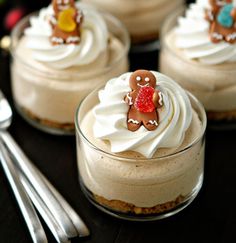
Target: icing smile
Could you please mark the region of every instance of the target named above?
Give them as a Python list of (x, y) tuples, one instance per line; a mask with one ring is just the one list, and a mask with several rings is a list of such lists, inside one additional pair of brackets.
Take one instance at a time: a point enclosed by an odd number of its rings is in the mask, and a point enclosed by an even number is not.
[(59, 10), (62, 11), (66, 10), (71, 7), (71, 1), (69, 0), (57, 0), (56, 3), (58, 7)]
[(59, 5), (58, 8), (60, 11), (66, 10), (66, 9), (70, 8), (70, 5), (68, 4), (64, 5)]
[(144, 85), (142, 85), (138, 83), (137, 85), (142, 88), (144, 87), (148, 87), (149, 85), (149, 83), (148, 83)]

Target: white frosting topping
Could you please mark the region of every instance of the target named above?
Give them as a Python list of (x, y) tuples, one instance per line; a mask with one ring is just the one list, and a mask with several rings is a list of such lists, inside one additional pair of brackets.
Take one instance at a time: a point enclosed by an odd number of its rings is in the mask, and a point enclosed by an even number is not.
[(108, 81), (104, 89), (99, 91), (99, 98), (100, 102), (94, 109), (95, 123), (93, 129), (95, 137), (104, 140), (109, 140), (111, 145), (111, 152), (117, 153), (131, 150), (138, 152), (148, 158), (152, 157), (158, 148), (167, 148), (178, 147), (181, 145), (184, 138), (185, 132), (189, 127), (192, 120), (192, 107), (186, 92), (175, 82), (168, 77), (157, 72), (152, 72), (155, 76), (157, 80), (157, 86), (156, 88), (162, 92), (163, 100), (163, 108), (158, 109), (159, 117), (159, 124), (155, 131), (148, 131), (143, 125), (135, 132), (129, 131), (127, 128), (127, 114), (130, 106), (125, 103), (124, 98), (131, 90), (129, 86), (129, 79), (132, 73), (126, 73), (117, 78), (112, 79)]
[(205, 11), (210, 8), (208, 0), (197, 0), (195, 4), (190, 4), (190, 5), (186, 12), (186, 16), (178, 18), (178, 25), (175, 32), (176, 34), (176, 46), (184, 50), (185, 55), (190, 59), (197, 59), (202, 63), (211, 65), (218, 64), (226, 62), (236, 62), (236, 44), (230, 44), (224, 41), (222, 41), (216, 44), (211, 42), (209, 34), (209, 28), (210, 24), (205, 18)]
[(76, 7), (82, 9), (84, 16), (84, 18), (81, 29), (81, 42), (77, 45), (72, 44), (66, 45), (59, 45), (53, 46), (50, 41), (50, 37), (52, 34), (52, 28), (49, 22), (49, 18), (53, 15), (53, 9), (51, 5), (48, 7), (43, 9), (39, 11), (39, 16), (31, 17), (30, 22), (31, 26), (25, 30), (25, 34), (28, 38), (27, 39), (27, 47), (32, 50), (33, 54), (33, 58), (38, 61), (44, 63), (53, 68), (58, 69), (63, 69), (74, 66), (78, 66), (85, 65), (91, 63), (96, 60), (99, 55), (107, 49), (108, 41), (108, 30), (105, 22), (101, 15), (94, 9), (84, 4), (76, 3)]

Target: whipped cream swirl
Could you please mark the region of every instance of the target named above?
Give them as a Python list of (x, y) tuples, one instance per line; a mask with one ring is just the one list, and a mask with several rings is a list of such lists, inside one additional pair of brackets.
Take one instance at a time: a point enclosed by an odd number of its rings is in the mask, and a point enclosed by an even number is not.
[(195, 4), (190, 4), (189, 9), (187, 9), (185, 17), (180, 17), (178, 20), (178, 25), (175, 31), (176, 37), (176, 46), (181, 49), (183, 49), (185, 54), (187, 58), (192, 59), (196, 59), (202, 63), (211, 65), (218, 64), (226, 62), (236, 62), (236, 44), (230, 44), (226, 42), (222, 41), (216, 44), (211, 42), (209, 34), (209, 30), (210, 24), (205, 18), (205, 11), (210, 8), (208, 0), (197, 0)]
[(99, 91), (99, 98), (100, 102), (94, 109), (95, 123), (93, 129), (95, 137), (101, 139), (110, 141), (111, 147), (111, 152), (117, 153), (131, 150), (137, 152), (150, 159), (159, 148), (165, 148), (178, 147), (182, 144), (185, 134), (192, 120), (192, 107), (186, 92), (175, 82), (166, 76), (156, 72), (151, 72), (155, 75), (157, 82), (157, 89), (161, 91), (163, 95), (163, 100), (164, 106), (160, 109), (158, 109), (159, 117), (159, 126), (153, 131), (148, 131), (143, 125), (135, 132), (129, 131), (127, 128), (127, 114), (130, 107), (123, 101), (126, 94), (131, 91), (129, 84), (129, 79), (132, 73), (126, 73), (117, 78), (112, 79), (108, 81), (104, 89)]
[(66, 45), (59, 45), (53, 46), (50, 41), (50, 37), (52, 34), (52, 28), (49, 22), (49, 18), (53, 15), (53, 9), (51, 4), (48, 8), (41, 9), (38, 16), (32, 17), (30, 18), (30, 22), (31, 26), (25, 30), (25, 35), (27, 39), (27, 48), (31, 49), (33, 53), (33, 58), (38, 61), (44, 63), (53, 68), (58, 69), (63, 69), (75, 66), (80, 66), (89, 64), (95, 61), (99, 55), (106, 51), (108, 43), (108, 30), (105, 22), (103, 18), (95, 9), (88, 6), (86, 4), (76, 3), (76, 7), (82, 9), (84, 16), (84, 20), (82, 24), (81, 31), (81, 42), (77, 45), (72, 44)]

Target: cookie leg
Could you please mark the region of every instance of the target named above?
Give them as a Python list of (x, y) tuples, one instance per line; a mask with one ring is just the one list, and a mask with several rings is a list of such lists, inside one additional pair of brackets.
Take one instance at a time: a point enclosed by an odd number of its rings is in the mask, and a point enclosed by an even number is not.
[(60, 45), (64, 43), (64, 42), (63, 38), (58, 37), (54, 36), (52, 36), (51, 39), (51, 43), (54, 45)]
[(152, 112), (154, 113), (149, 114), (147, 118), (146, 116), (144, 121), (143, 119), (143, 124), (147, 130), (151, 131), (155, 130), (158, 126), (159, 125), (158, 122), (159, 118), (158, 120), (158, 116), (156, 112)]
[(139, 129), (142, 124), (142, 120), (140, 118), (140, 112), (136, 110), (132, 105), (131, 107), (127, 117), (127, 126), (128, 130), (133, 131), (133, 132)]
[(133, 132), (139, 129), (141, 125), (141, 121), (136, 120), (138, 119), (133, 118), (129, 117), (131, 118), (128, 118), (127, 124), (128, 130), (133, 131)]
[(143, 123), (147, 130), (151, 131), (155, 130), (158, 126), (159, 125), (157, 121), (158, 120), (151, 120), (147, 121), (144, 121)]
[(70, 36), (66, 39), (66, 43), (69, 44), (78, 44), (80, 41), (80, 37), (76, 36)]
[(225, 37), (225, 40), (231, 44), (234, 44), (236, 41), (236, 31), (234, 32), (233, 32), (229, 34)]
[(210, 36), (211, 40), (213, 43), (217, 43), (223, 40), (224, 38), (222, 34), (221, 33), (221, 27), (217, 26), (219, 25), (217, 24), (214, 22), (213, 22), (210, 29)]
[(211, 41), (214, 43), (218, 43), (223, 40), (223, 35), (221, 35), (221, 34), (216, 32), (212, 32), (210, 35)]

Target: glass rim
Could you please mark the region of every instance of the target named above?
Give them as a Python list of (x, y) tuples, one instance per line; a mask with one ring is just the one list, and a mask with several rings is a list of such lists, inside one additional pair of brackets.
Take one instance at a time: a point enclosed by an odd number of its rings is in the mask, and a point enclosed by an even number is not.
[(168, 51), (169, 52), (184, 63), (196, 66), (199, 68), (211, 70), (215, 72), (224, 72), (233, 71), (235, 70), (235, 66), (229, 69), (225, 70), (223, 70), (219, 69), (219, 65), (224, 64), (224, 66), (228, 65), (229, 66), (233, 65), (233, 62), (226, 62), (219, 64), (212, 64), (214, 65), (209, 64), (205, 64), (200, 62), (196, 59), (188, 59), (185, 55), (182, 49), (178, 48), (179, 51), (180, 49), (182, 55), (180, 55), (174, 51), (173, 50), (166, 42), (165, 39), (166, 35), (178, 25), (176, 25), (170, 29), (170, 27), (172, 23), (177, 21), (178, 17), (184, 16), (185, 13), (188, 8), (188, 6), (181, 7), (177, 8), (175, 12), (168, 15), (165, 20), (162, 26), (160, 31), (161, 35), (160, 42), (161, 50), (167, 49)]
[[(124, 45), (121, 52), (119, 54), (110, 64), (102, 68), (98, 71), (91, 71), (84, 73), (80, 71), (70, 71), (71, 76), (75, 75), (80, 75), (86, 77), (92, 77), (95, 75), (101, 75), (105, 73), (113, 68), (128, 54), (131, 44), (130, 36), (128, 31), (127, 29), (121, 21), (117, 18), (109, 13), (108, 12), (96, 9), (97, 13), (98, 11), (104, 19), (105, 22), (110, 21), (116, 25), (117, 26), (119, 26), (119, 30), (121, 30), (124, 41), (123, 40), (121, 41)], [(45, 70), (34, 68), (36, 67), (24, 61), (24, 58), (23, 58), (16, 54), (16, 50), (17, 44), (14, 44), (16, 39), (18, 43), (19, 39), (20, 41), (21, 28), (23, 29), (27, 28), (23, 26), (28, 26), (29, 21), (31, 16), (38, 16), (39, 12), (38, 10), (27, 15), (19, 21), (13, 29), (10, 35), (11, 41), (9, 51), (14, 61), (15, 58), (16, 60), (21, 62), (21, 64), (30, 69), (34, 69), (34, 71), (38, 72), (39, 76), (46, 77), (55, 78), (54, 74)], [(52, 70), (57, 70), (60, 74), (60, 76), (56, 79), (62, 80), (67, 77), (67, 69), (58, 69), (52, 68)], [(108, 32), (110, 33), (111, 32), (108, 27)], [(109, 43), (108, 46), (109, 48)]]
[(105, 86), (103, 85), (96, 89), (83, 99), (79, 105), (78, 106), (76, 110), (74, 120), (75, 118), (75, 133), (77, 137), (77, 134), (81, 135), (83, 139), (87, 144), (91, 148), (95, 150), (101, 154), (108, 157), (113, 158), (120, 161), (132, 162), (134, 161), (139, 162), (148, 160), (148, 162), (157, 161), (155, 160), (160, 160), (173, 157), (179, 154), (181, 154), (189, 150), (190, 149), (202, 139), (205, 135), (207, 123), (207, 119), (205, 110), (201, 102), (191, 93), (187, 91), (186, 92), (190, 98), (190, 102), (193, 101), (197, 106), (200, 112), (202, 120), (201, 119), (202, 125), (202, 127), (201, 132), (198, 137), (195, 138), (192, 142), (182, 149), (166, 155), (149, 158), (144, 157), (142, 158), (131, 158), (126, 156), (122, 156), (117, 153), (108, 152), (101, 149), (92, 143), (84, 134), (79, 124), (78, 119), (79, 113), (81, 109), (82, 106), (86, 100), (92, 93), (97, 91), (101, 89), (101, 88)]

